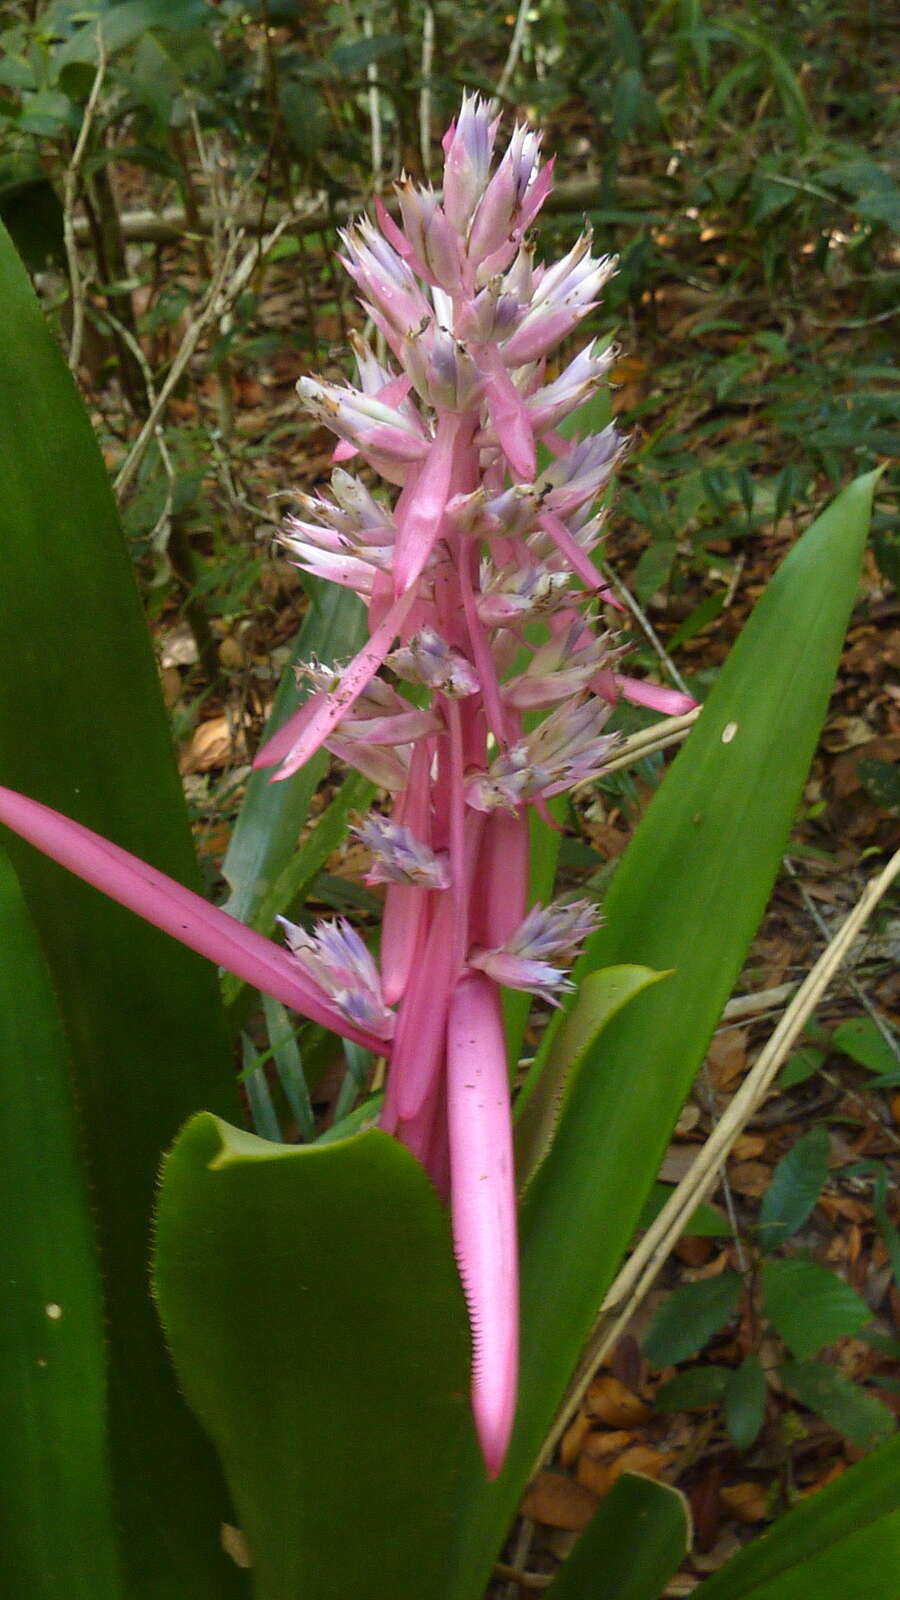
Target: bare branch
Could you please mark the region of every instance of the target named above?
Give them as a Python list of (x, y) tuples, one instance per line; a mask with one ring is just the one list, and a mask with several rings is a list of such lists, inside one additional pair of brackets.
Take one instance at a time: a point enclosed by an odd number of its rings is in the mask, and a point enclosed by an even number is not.
[(63, 227), (72, 305), (72, 326), (68, 362), (71, 372), (76, 373), (80, 363), (84, 330), (85, 304), (85, 288), (81, 273), (77, 247), (75, 210), (80, 172), (105, 75), (107, 61), (102, 29), (98, 23), (97, 35), (98, 49), (98, 64), (73, 153), (64, 176), (63, 187)]

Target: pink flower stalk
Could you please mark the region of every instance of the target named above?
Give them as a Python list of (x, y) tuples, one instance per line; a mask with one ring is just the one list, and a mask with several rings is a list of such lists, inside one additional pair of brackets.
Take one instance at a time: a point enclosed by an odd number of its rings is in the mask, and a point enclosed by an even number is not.
[[(385, 365), (357, 338), (358, 387), (305, 377), (298, 386), (304, 405), (338, 437), (336, 462), (357, 456), (398, 491), (391, 505), (342, 467), (335, 468), (330, 495), (302, 496), (283, 538), (300, 568), (358, 591), (368, 608), (370, 638), (345, 668), (303, 667), (315, 693), (257, 755), (286, 780), (322, 745), (388, 792), (391, 810), (372, 814), (356, 831), (374, 858), (368, 881), (386, 885), (379, 968), (355, 931), (343, 920), (308, 933), (286, 922), (287, 950), (264, 939), (139, 861), (49, 809), (0, 788), (0, 820), (81, 876), (203, 954), (317, 1021), (391, 1058), (381, 1125), (408, 1146), (451, 1202), (454, 1243), (473, 1328), (473, 1411), (487, 1471), (495, 1477), (505, 1457), (515, 1413), (518, 1331), (517, 1250), (508, 1065), (500, 1010), (501, 985), (530, 990), (555, 1004), (596, 914), (586, 902), (528, 907), (528, 809), (600, 773), (617, 738), (604, 730), (613, 703), (621, 696), (669, 712), (686, 709), (685, 698), (620, 675), (621, 646), (594, 620), (598, 601), (612, 602), (593, 561), (606, 515), (592, 509), (625, 446), (614, 426), (572, 444), (557, 427), (600, 384), (616, 353), (587, 346), (555, 377), (547, 377), (547, 359), (594, 306), (616, 263), (592, 256), (589, 232), (555, 266), (535, 266), (527, 232), (550, 189), (552, 163), (540, 168), (540, 136), (520, 125), (495, 166), (499, 121), (472, 95), (446, 135), (443, 197), (404, 181), (398, 188), (402, 227), (378, 205), (379, 228), (365, 218), (343, 233), (344, 263), (393, 358)], [(540, 445), (551, 459), (538, 470)]]

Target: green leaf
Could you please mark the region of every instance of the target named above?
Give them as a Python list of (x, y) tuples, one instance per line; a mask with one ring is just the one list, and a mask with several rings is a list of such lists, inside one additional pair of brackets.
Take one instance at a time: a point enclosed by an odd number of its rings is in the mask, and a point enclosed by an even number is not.
[(765, 1254), (783, 1244), (804, 1222), (814, 1207), (828, 1176), (829, 1139), (827, 1129), (818, 1127), (805, 1134), (779, 1162), (774, 1171), (770, 1185), (763, 1197), (760, 1212), (759, 1244)]
[[(700, 1202), (684, 1227), (682, 1236), (715, 1238), (730, 1237), (731, 1225), (724, 1214), (708, 1202)], [(639, 1230), (649, 1227), (662, 1210), (674, 1191), (673, 1185), (657, 1181), (653, 1186), (642, 1210), (637, 1226)]]
[(643, 1351), (646, 1358), (659, 1367), (677, 1364), (694, 1356), (703, 1348), (711, 1337), (726, 1326), (735, 1313), (743, 1286), (741, 1275), (729, 1269), (713, 1278), (683, 1285), (676, 1289), (660, 1307), (644, 1340)]
[[(847, 1536), (824, 1551), (815, 1551), (800, 1564), (791, 1567), (772, 1580), (752, 1589), (730, 1590), (727, 1582), (731, 1563), (721, 1571), (726, 1585), (715, 1593), (724, 1600), (736, 1600), (745, 1594), (749, 1600), (819, 1600), (887, 1600), (888, 1594), (897, 1591), (885, 1589), (885, 1582), (893, 1583), (887, 1575), (900, 1569), (900, 1513), (892, 1513)], [(694, 1591), (699, 1600), (708, 1600), (706, 1583)]]
[[(893, 812), (900, 812), (900, 771), (895, 763), (872, 758), (862, 758), (857, 763), (857, 771), (861, 782), (868, 795), (883, 809)], [(882, 560), (880, 564), (884, 571), (885, 564)], [(900, 543), (896, 548), (900, 552)]]
[(292, 907), (301, 906), (314, 880), (347, 834), (350, 814), (355, 811), (365, 812), (375, 793), (375, 786), (360, 773), (351, 771), (340, 785), (331, 801), (305, 840), (295, 851), (277, 877), (271, 892), (261, 901), (253, 925), (268, 932), (275, 926), (277, 916), (291, 911)]
[[(853, 483), (800, 538), (759, 603), (721, 672), (697, 724), (654, 797), (613, 878), (605, 909), (606, 921), (575, 970), (576, 982), (598, 968), (634, 962), (656, 971), (677, 969), (666, 982), (650, 986), (610, 1022), (579, 1070), (549, 1153), (526, 1193), (521, 1216), (522, 1377), (517, 1425), (506, 1468), (496, 1484), (485, 1488), (474, 1454), (468, 1470), (468, 1500), (449, 1594), (464, 1600), (485, 1583), (496, 1551), (660, 1166), (683, 1100), (743, 964), (775, 878), (822, 722), (858, 580), (876, 473)], [(554, 1026), (540, 1054), (551, 1048)]]
[(761, 1276), (764, 1313), (796, 1357), (802, 1360), (840, 1339), (857, 1333), (872, 1320), (873, 1312), (855, 1291), (832, 1271), (802, 1257), (793, 1257), (783, 1260), (765, 1262)]
[(552, 1600), (656, 1600), (686, 1556), (690, 1540), (690, 1515), (687, 1502), (678, 1490), (639, 1475), (624, 1473), (614, 1484), (580, 1538), (548, 1591)]
[(652, 542), (642, 553), (635, 572), (634, 585), (639, 600), (645, 604), (660, 590), (668, 584), (677, 554), (677, 543), (672, 540), (660, 539)]
[(735, 1446), (740, 1450), (748, 1449), (754, 1442), (763, 1424), (766, 1398), (766, 1382), (764, 1374), (756, 1357), (750, 1356), (736, 1369), (729, 1374), (724, 1390), (725, 1418), (728, 1432)]
[(568, 1015), (545, 1060), (537, 1062), (525, 1080), (516, 1102), (516, 1154), (517, 1176), (521, 1189), (531, 1180), (550, 1146), (567, 1090), (582, 1061), (604, 1027), (618, 1011), (645, 988), (667, 975), (636, 966), (623, 966), (609, 968), (590, 974), (581, 987), (576, 1006)]
[(841, 1024), (832, 1035), (831, 1042), (832, 1048), (840, 1051), (873, 1073), (884, 1074), (895, 1071), (900, 1063), (900, 1046), (894, 1051), (873, 1020), (868, 1017), (854, 1017)]
[(53, 59), (54, 70), (58, 73), (70, 62), (96, 62), (98, 58), (98, 20), (102, 31), (104, 49), (108, 60), (138, 39), (150, 28), (184, 29), (203, 18), (206, 8), (202, 0), (124, 0), (124, 3), (103, 7), (100, 16), (86, 23), (55, 51)]
[(473, 1432), (469, 1413), (467, 1322), (445, 1213), (426, 1174), (407, 1150), (379, 1130), (308, 1149), (268, 1144), (204, 1114), (190, 1121), (164, 1165), (156, 1234), (155, 1285), (160, 1313), (183, 1389), (220, 1452), (252, 1555), (256, 1600), (329, 1600), (375, 1592), (402, 1600), (435, 1600), (444, 1592), (444, 1564), (430, 1555), (445, 1550), (455, 1521), (460, 1446)]
[[(203, 1600), (244, 1593), (244, 1581), (219, 1549), (219, 1525), (228, 1512), (226, 1489), (213, 1456), (177, 1391), (150, 1301), (146, 1276), (150, 1215), (160, 1156), (187, 1115), (203, 1103), (236, 1115), (237, 1099), (213, 968), (99, 895), (15, 838), (7, 845), (48, 962), (68, 1042), (106, 1291), (105, 1312), (109, 1367), (109, 1440), (125, 1585), (130, 1600)], [(0, 231), (0, 301), (5, 311), (0, 347), (0, 635), (16, 681), (0, 698), (0, 781), (68, 814), (189, 885), (200, 886), (154, 660), (105, 470), (82, 403), (7, 236)], [(43, 1160), (38, 1139), (31, 1158)]]
[[(321, 751), (289, 782), (272, 782), (271, 770), (252, 772), (221, 870), (232, 891), (225, 907), (232, 915), (269, 935), (278, 906), (272, 909), (271, 898), (277, 882), (296, 852), (299, 835), (308, 819), (311, 800), (330, 762), (327, 752)], [(295, 684), (294, 664), (314, 656), (327, 665), (354, 654), (366, 638), (364, 613), (356, 595), (338, 585), (322, 584), (315, 590), (315, 596), (297, 636), (279, 686), (264, 735), (267, 739), (296, 709), (306, 696)], [(260, 911), (266, 901), (265, 915)]]
[(727, 1368), (720, 1366), (703, 1366), (689, 1369), (679, 1374), (661, 1386), (656, 1392), (655, 1405), (661, 1410), (682, 1410), (701, 1409), (719, 1404), (723, 1397), (730, 1374)]
[(874, 1396), (868, 1393), (829, 1364), (809, 1360), (779, 1366), (778, 1373), (788, 1392), (803, 1405), (823, 1418), (852, 1443), (863, 1449), (870, 1449), (892, 1435), (895, 1430), (895, 1421), (891, 1412)]
[[(763, 1536), (743, 1548), (734, 1558), (693, 1592), (698, 1600), (757, 1600), (774, 1580), (795, 1570), (805, 1574), (814, 1560), (827, 1557), (850, 1536), (869, 1531), (890, 1514), (900, 1510), (900, 1437), (883, 1445), (831, 1483), (801, 1501)], [(798, 1600), (824, 1600), (827, 1593), (810, 1583), (799, 1591)], [(871, 1600), (885, 1600), (883, 1592), (871, 1594)], [(827, 1600), (845, 1600), (843, 1590)], [(773, 1589), (771, 1600), (779, 1594)]]
[(805, 1045), (791, 1055), (779, 1075), (778, 1082), (780, 1090), (785, 1090), (809, 1079), (822, 1067), (826, 1058), (825, 1051), (812, 1045)]
[(3, 1159), (0, 1169), (0, 1278), (6, 1293), (0, 1325), (0, 1413), (3, 1419), (3, 1449), (0, 1458), (0, 1502), (3, 1506), (1, 1544), (7, 1600), (52, 1600), (62, 1592), (77, 1600), (122, 1600), (106, 1436), (106, 1375), (102, 1292), (87, 1182), (81, 1155), (65, 1036), (45, 959), (8, 858), (0, 850), (0, 926), (3, 930), (3, 959), (0, 963), (0, 1059), (3, 1065), (3, 1092), (0, 1101)]

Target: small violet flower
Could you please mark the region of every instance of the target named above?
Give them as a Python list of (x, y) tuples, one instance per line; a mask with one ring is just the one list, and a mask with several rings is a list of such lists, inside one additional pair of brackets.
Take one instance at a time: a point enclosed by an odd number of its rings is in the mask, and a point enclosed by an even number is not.
[[(571, 442), (556, 430), (606, 376), (617, 352), (588, 343), (550, 380), (546, 362), (595, 306), (616, 262), (593, 254), (589, 232), (555, 265), (535, 265), (527, 233), (551, 187), (552, 163), (540, 166), (540, 135), (520, 125), (496, 162), (499, 121), (478, 96), (467, 96), (444, 141), (443, 191), (398, 185), (400, 223), (378, 204), (378, 226), (364, 218), (344, 231), (342, 261), (389, 353), (385, 362), (354, 337), (358, 385), (305, 377), (297, 385), (302, 403), (338, 440), (330, 492), (301, 496), (283, 537), (299, 568), (357, 591), (368, 608), (368, 641), (339, 670), (308, 663), (299, 670), (310, 697), (261, 750), (256, 761), (284, 782), (323, 744), (390, 794), (391, 814), (372, 813), (355, 831), (373, 857), (368, 881), (386, 885), (379, 963), (344, 919), (308, 932), (285, 921), (287, 948), (274, 945), (111, 844), (35, 802), (0, 789), (0, 820), (139, 914), (302, 1013), (390, 1058), (381, 1125), (413, 1151), (451, 1205), (455, 1248), (474, 1332), (473, 1412), (490, 1476), (502, 1466), (515, 1414), (518, 1332), (516, 1219), (508, 1066), (500, 1006), (501, 986), (530, 990), (553, 1003), (571, 986), (565, 974), (598, 919), (584, 900), (528, 908), (528, 808), (601, 773), (617, 737), (604, 731), (612, 706), (621, 696), (669, 712), (686, 709), (686, 698), (621, 675), (616, 638), (591, 624), (599, 601), (615, 605), (594, 562), (606, 516), (594, 507), (626, 444), (614, 425)], [(385, 498), (342, 464), (356, 457), (397, 491)], [(523, 629), (542, 621), (543, 643)], [(538, 472), (538, 446), (551, 461)]]

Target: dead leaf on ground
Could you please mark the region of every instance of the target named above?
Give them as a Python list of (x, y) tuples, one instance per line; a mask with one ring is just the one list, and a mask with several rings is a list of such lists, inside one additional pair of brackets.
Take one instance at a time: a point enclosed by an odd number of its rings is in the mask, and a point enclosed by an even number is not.
[(743, 1028), (726, 1029), (712, 1038), (707, 1054), (707, 1062), (714, 1087), (720, 1091), (730, 1089), (745, 1072), (747, 1065), (747, 1030)]
[(577, 1531), (583, 1529), (591, 1519), (597, 1507), (598, 1497), (582, 1485), (559, 1473), (543, 1469), (537, 1476), (527, 1491), (521, 1506), (521, 1514), (549, 1527)]
[(231, 765), (246, 758), (246, 742), (242, 728), (225, 714), (200, 723), (196, 729), (187, 748), (180, 757), (179, 766), (182, 775), (206, 771)]
[(764, 1520), (769, 1514), (768, 1497), (763, 1485), (750, 1481), (745, 1481), (729, 1486), (723, 1486), (720, 1490), (720, 1500), (723, 1506), (731, 1516), (741, 1523), (750, 1524)]

